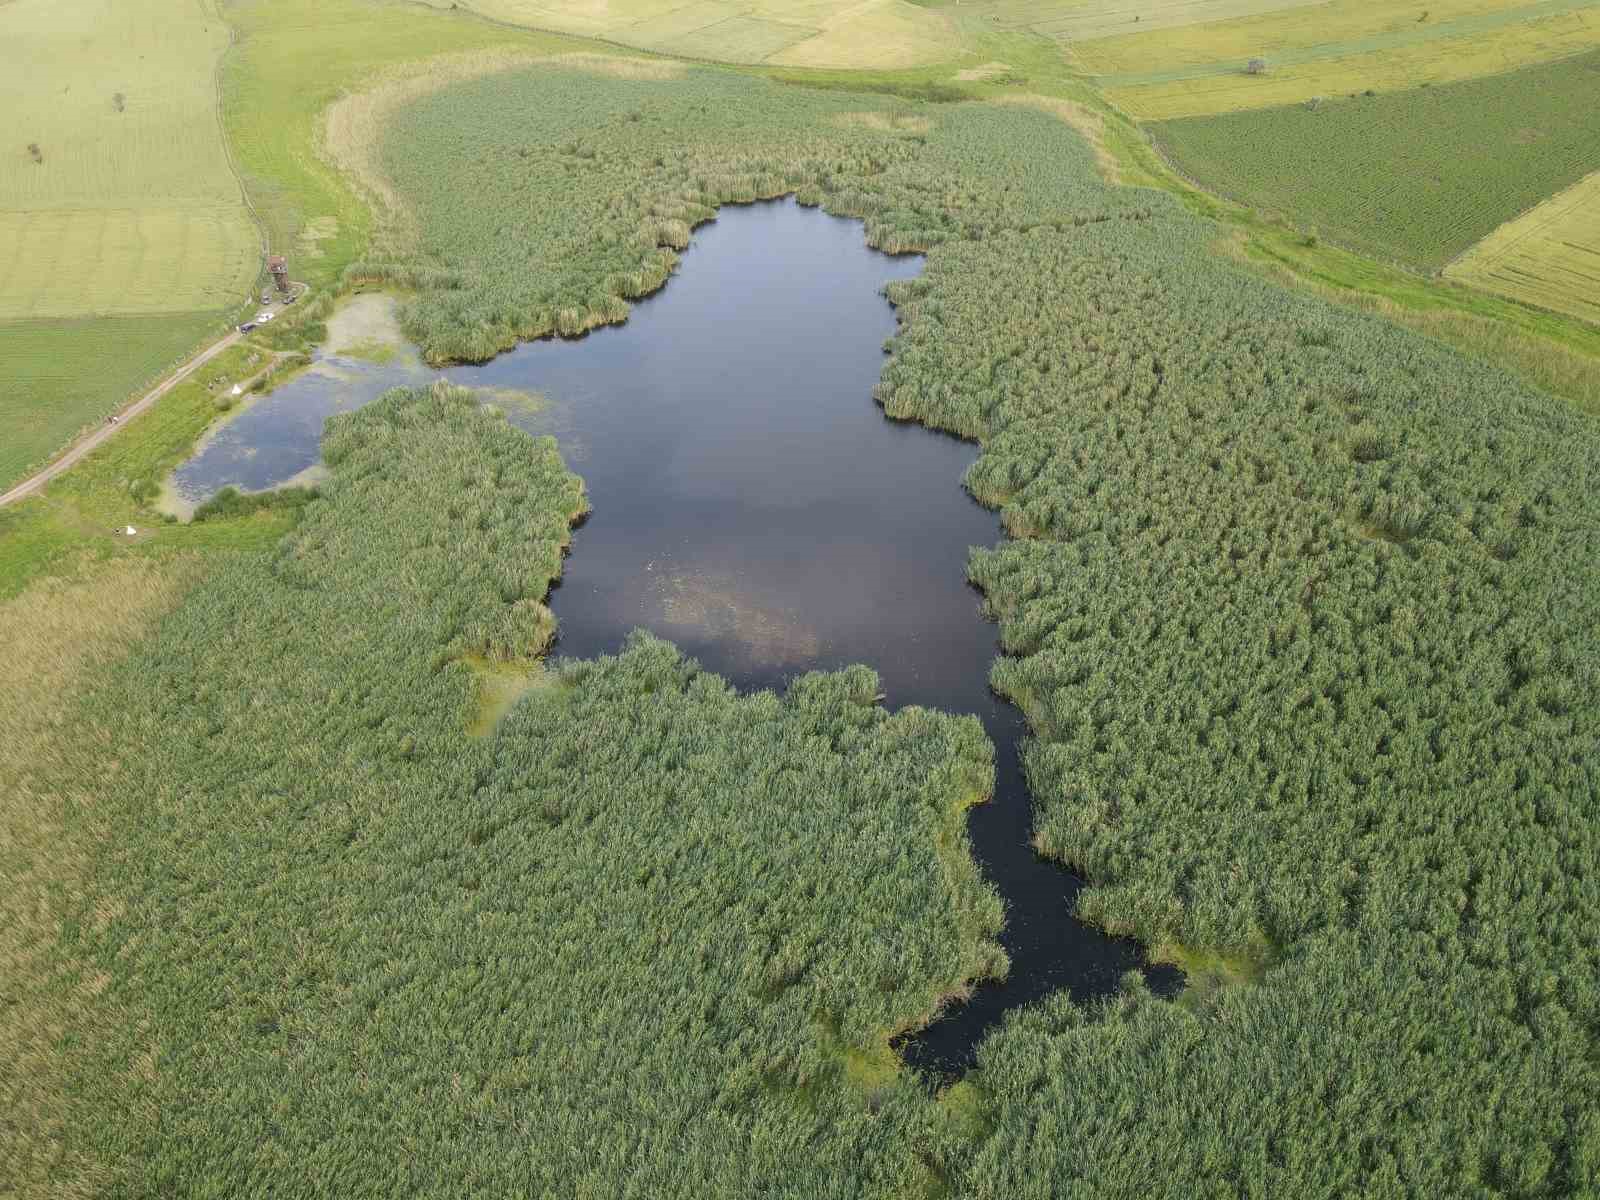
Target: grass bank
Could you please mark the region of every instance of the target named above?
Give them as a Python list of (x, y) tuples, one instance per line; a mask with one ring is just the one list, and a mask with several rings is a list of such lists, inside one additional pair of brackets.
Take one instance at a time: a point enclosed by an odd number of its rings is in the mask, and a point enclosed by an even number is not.
[(163, 557), (175, 551), (238, 548), (268, 544), (283, 534), (289, 515), (269, 507), (256, 511), (249, 520), (189, 526), (175, 523), (155, 509), (163, 480), (190, 452), (197, 439), (234, 404), (231, 389), (236, 383), (266, 388), (275, 376), (295, 368), (294, 356), (279, 357), (259, 346), (239, 345), (215, 357), (67, 473), (55, 478), (41, 493), (0, 510), (0, 598), (16, 595), (45, 575), (73, 575), (84, 563), (128, 557)]

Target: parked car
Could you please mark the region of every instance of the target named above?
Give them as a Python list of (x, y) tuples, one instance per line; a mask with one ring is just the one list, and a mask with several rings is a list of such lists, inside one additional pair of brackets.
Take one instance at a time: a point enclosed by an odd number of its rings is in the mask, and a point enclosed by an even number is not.
[(272, 295), (270, 291), (264, 291), (261, 296), (261, 303), (264, 305), (270, 304), (272, 300)]
[(255, 321), (258, 324), (264, 324), (269, 322), (273, 319), (275, 314), (269, 311), (262, 311), (257, 314)]
[(257, 328), (257, 323), (253, 321), (241, 323), (238, 327), (238, 331), (242, 333), (249, 333)]
[(297, 295), (291, 294), (283, 299), (282, 303), (285, 305), (289, 305), (295, 303), (297, 299)]

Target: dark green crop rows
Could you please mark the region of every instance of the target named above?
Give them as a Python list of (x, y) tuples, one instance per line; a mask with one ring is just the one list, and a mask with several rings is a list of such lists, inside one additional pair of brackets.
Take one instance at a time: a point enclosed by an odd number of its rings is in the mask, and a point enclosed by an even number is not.
[[(1021, 1014), (986, 1043), (970, 1083), (938, 1102), (887, 1069), (880, 1042), (965, 977), (994, 969), (994, 898), (972, 875), (953, 812), (988, 782), (988, 752), (971, 723), (873, 708), (867, 671), (805, 681), (787, 697), (738, 699), (648, 640), (531, 694), (487, 743), (461, 738), (472, 691), (461, 653), (532, 650), (548, 627), (536, 603), (580, 497), (546, 447), (530, 477), (507, 430), (408, 398), (336, 424), (327, 443), (339, 477), (275, 561), (231, 567), (187, 604), (98, 708), (124, 755), (120, 774), (92, 786), (134, 831), (106, 871), (127, 892), (126, 913), (81, 945), (151, 1022), (119, 1049), (129, 1062), (159, 1046), (153, 1081), (102, 1071), (102, 1102), (127, 1115), (104, 1136), (138, 1193), (529, 1194), (615, 1196), (1578, 1196), (1600, 1189), (1600, 777), (1600, 436), (1593, 423), (1514, 380), (1401, 330), (1255, 281), (1207, 252), (1215, 231), (1159, 194), (1102, 187), (1077, 137), (1042, 113), (964, 105), (909, 109), (706, 73), (657, 84), (543, 71), (469, 84), (418, 103), (397, 124), (387, 156), (422, 230), (422, 256), (366, 269), (421, 285), (407, 319), (435, 357), (483, 357), (520, 335), (608, 320), (670, 268), (670, 247), (718, 201), (785, 190), (862, 218), (879, 245), (931, 247), (925, 278), (893, 290), (904, 321), (878, 393), (887, 411), (982, 440), (967, 486), (1001, 510), (1015, 539), (971, 560), (1006, 642), (993, 681), (1027, 712), (1039, 845), (1087, 873), (1083, 916), (1227, 970), (1176, 1005), (1130, 990), (1101, 1013), (1058, 1000)], [(471, 428), (439, 455), (429, 420)]]
[(1162, 149), (1181, 171), (1213, 190), (1376, 256), (1428, 268), (1441, 267), (1502, 224), (1582, 178), (1600, 164), (1600, 127), (1590, 117), (1600, 86), (1600, 54), (1590, 54), (1476, 80), (1375, 96), (1329, 97), (1326, 102), (1155, 123), (1150, 127)]

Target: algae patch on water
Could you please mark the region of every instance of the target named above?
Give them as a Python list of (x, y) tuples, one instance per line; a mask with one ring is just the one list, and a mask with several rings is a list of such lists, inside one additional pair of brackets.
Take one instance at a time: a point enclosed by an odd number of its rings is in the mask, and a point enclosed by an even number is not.
[(475, 709), (466, 730), (470, 737), (481, 738), (489, 735), (522, 697), (535, 690), (555, 693), (559, 687), (559, 677), (554, 673), (546, 671), (541, 660), (525, 661), (492, 661), (479, 655), (468, 655), (461, 660), (473, 674), (476, 688)]

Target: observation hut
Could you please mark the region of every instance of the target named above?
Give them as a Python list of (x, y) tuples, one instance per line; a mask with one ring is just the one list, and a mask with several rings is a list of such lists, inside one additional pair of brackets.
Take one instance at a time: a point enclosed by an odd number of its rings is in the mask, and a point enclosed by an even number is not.
[(289, 291), (288, 271), (286, 259), (283, 255), (273, 255), (268, 258), (267, 267), (280, 294), (288, 295)]

